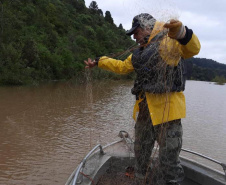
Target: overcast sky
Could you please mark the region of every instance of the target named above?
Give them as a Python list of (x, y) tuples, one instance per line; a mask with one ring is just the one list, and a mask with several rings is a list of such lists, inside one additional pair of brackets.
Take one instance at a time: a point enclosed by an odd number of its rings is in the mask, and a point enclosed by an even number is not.
[[(193, 31), (198, 37), (201, 43), (201, 52), (195, 57), (212, 59), (218, 62), (226, 64), (226, 0), (185, 0), (187, 1), (179, 0), (96, 0), (99, 8), (103, 10), (104, 16), (106, 11), (110, 11), (115, 24), (118, 26), (121, 22), (125, 30), (131, 29), (131, 26), (133, 17), (140, 13), (148, 13), (155, 17), (158, 20), (162, 21), (166, 21), (172, 18), (180, 20), (185, 25), (192, 29)], [(85, 0), (87, 8), (93, 0)]]

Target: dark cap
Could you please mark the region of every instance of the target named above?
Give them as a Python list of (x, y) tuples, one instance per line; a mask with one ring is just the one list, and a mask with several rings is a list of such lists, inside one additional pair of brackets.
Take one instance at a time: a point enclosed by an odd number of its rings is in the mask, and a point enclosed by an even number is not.
[(126, 35), (130, 35), (128, 36), (132, 35), (136, 28), (140, 26), (141, 27), (143, 27), (148, 26), (153, 28), (154, 25), (156, 21), (150, 14), (146, 13), (142, 13), (138, 15), (133, 18), (132, 27), (130, 30), (126, 31)]

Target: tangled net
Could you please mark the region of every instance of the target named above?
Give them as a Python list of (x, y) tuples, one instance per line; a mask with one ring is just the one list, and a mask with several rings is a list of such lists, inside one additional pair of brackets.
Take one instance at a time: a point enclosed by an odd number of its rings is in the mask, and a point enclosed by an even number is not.
[[(181, 61), (180, 53), (178, 49), (176, 41), (171, 39), (167, 37), (167, 30), (163, 29), (163, 24), (160, 24), (159, 28), (157, 28), (160, 34), (156, 34), (158, 36), (151, 40), (150, 44), (146, 47), (148, 48), (140, 59), (137, 64), (135, 63), (132, 65), (137, 65), (137, 73), (138, 73), (132, 93), (139, 97), (142, 92), (139, 85), (142, 84), (142, 89), (146, 88), (145, 91), (154, 94), (157, 99), (159, 94), (164, 95), (165, 103), (161, 118), (160, 118), (162, 123), (167, 123), (170, 113), (170, 106), (169, 104), (172, 92), (178, 92), (184, 90), (185, 80), (185, 76), (184, 65)], [(160, 185), (164, 184), (164, 180), (160, 180), (165, 178), (165, 171), (160, 169), (160, 165), (159, 159), (170, 163), (170, 159), (166, 158), (175, 154), (170, 153), (165, 156), (161, 156), (161, 159), (158, 158), (159, 151), (159, 147), (165, 142), (165, 138), (167, 134), (167, 124), (160, 124), (158, 127), (158, 134), (156, 139), (156, 148), (151, 152), (147, 152), (147, 155), (152, 154), (148, 160), (146, 154), (142, 153), (142, 155), (148, 163), (146, 175), (141, 179), (137, 178), (134, 174), (136, 173), (134, 169), (129, 176), (125, 169), (125, 172), (109, 171), (102, 177), (98, 183), (98, 185), (114, 185), (119, 184), (123, 185), (136, 184), (145, 184)], [(129, 48), (125, 53), (121, 53), (119, 57), (121, 57), (129, 52), (133, 52), (140, 49), (142, 45), (138, 46)], [(171, 45), (173, 49), (169, 53), (169, 49), (168, 45)], [(147, 114), (142, 114), (140, 115), (145, 117), (140, 119), (144, 119), (145, 121)], [(148, 132), (145, 131), (141, 137), (150, 137), (144, 135)], [(159, 56), (159, 50), (161, 50), (162, 56)], [(181, 169), (178, 167), (178, 173), (181, 173)], [(148, 25), (149, 23), (144, 21), (143, 24)], [(153, 69), (156, 73), (151, 73)], [(179, 174), (177, 178), (182, 178)], [(136, 82), (138, 82), (137, 88), (136, 86)], [(145, 105), (147, 110), (148, 110), (147, 105)], [(150, 119), (150, 125), (152, 122)], [(143, 129), (147, 129), (145, 126)], [(148, 140), (144, 141), (148, 143)], [(177, 152), (175, 155), (179, 155)], [(177, 160), (176, 163), (180, 163)], [(136, 167), (132, 167), (133, 169)]]

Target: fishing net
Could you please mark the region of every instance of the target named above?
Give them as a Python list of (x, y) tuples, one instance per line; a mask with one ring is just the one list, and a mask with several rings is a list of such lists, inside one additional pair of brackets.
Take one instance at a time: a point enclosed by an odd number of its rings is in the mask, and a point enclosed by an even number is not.
[[(182, 143), (182, 129), (180, 120), (172, 120), (170, 116), (172, 114), (170, 102), (173, 95), (175, 99), (175, 93), (177, 93), (184, 90), (185, 82), (185, 68), (182, 59), (181, 59), (179, 47), (177, 41), (171, 39), (167, 36), (168, 30), (163, 27), (164, 23), (158, 23), (155, 35), (150, 42), (146, 42), (144, 45), (132, 46), (125, 52), (111, 56), (112, 57), (120, 59), (132, 52), (136, 57), (133, 58), (133, 63), (136, 73), (136, 78), (132, 92), (135, 96), (137, 100), (142, 100), (139, 104), (139, 113), (136, 117), (137, 121), (135, 128), (134, 156), (136, 160), (135, 164), (124, 166), (122, 162), (112, 164), (110, 169), (108, 169), (104, 175), (100, 177), (98, 185), (117, 184), (145, 184), (162, 185), (167, 182), (175, 183), (183, 179), (183, 170), (179, 163), (179, 155)], [(149, 100), (162, 102), (161, 108), (157, 110), (159, 112), (154, 112), (152, 113), (159, 116), (153, 121), (150, 116), (150, 110), (153, 110), (149, 105)], [(147, 19), (140, 16), (140, 24), (144, 28), (148, 28), (152, 30), (155, 23), (155, 19)], [(122, 170), (115, 170), (112, 166), (123, 166)], [(145, 92), (152, 94), (148, 96)]]

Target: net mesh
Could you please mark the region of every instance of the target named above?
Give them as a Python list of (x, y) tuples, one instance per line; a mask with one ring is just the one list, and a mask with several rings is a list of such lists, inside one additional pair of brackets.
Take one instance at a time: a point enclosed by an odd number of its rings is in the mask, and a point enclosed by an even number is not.
[[(161, 22), (153, 34), (156, 35), (150, 42), (129, 47), (126, 51), (108, 56), (110, 57), (120, 59), (124, 58), (132, 52), (135, 57), (131, 59), (137, 76), (136, 77), (132, 92), (136, 97), (137, 99), (144, 99), (139, 105), (139, 113), (137, 117), (137, 122), (135, 127), (134, 140), (134, 155), (136, 159), (136, 163), (125, 167), (121, 170), (116, 170), (112, 168), (108, 169), (104, 175), (100, 177), (98, 185), (108, 185), (120, 184), (124, 185), (131, 184), (143, 184), (162, 185), (171, 182), (172, 184), (176, 184), (183, 179), (183, 170), (179, 163), (179, 155), (182, 143), (182, 129), (180, 120), (176, 120), (172, 121), (170, 114), (172, 114), (170, 103), (174, 92), (183, 91), (184, 79), (184, 68), (181, 59), (178, 42), (167, 37), (168, 30), (163, 27), (164, 23)], [(162, 103), (161, 108), (153, 112), (159, 116), (155, 120), (151, 120), (150, 113), (151, 108), (147, 102), (151, 99)], [(150, 29), (153, 24), (153, 19), (148, 20), (140, 18), (143, 28), (148, 26)], [(147, 100), (145, 92), (150, 93), (152, 97)], [(139, 43), (146, 38), (143, 37), (136, 41)], [(118, 163), (117, 166), (122, 166), (122, 163)], [(175, 123), (168, 124), (170, 121)], [(163, 19), (166, 19), (164, 15)]]
[[(123, 171), (115, 171), (110, 169), (100, 178), (99, 185), (104, 184), (133, 184), (131, 183), (140, 184), (164, 184), (168, 178), (176, 182), (178, 179), (182, 179), (183, 171), (179, 164), (179, 155), (181, 144), (181, 131), (180, 122), (176, 123), (178, 127), (171, 127), (167, 124), (160, 124), (156, 126), (152, 126), (152, 122), (147, 104), (147, 101), (144, 95), (144, 103), (139, 105), (140, 107), (140, 112), (137, 119), (135, 134), (135, 154), (138, 164), (132, 167), (133, 171), (127, 172), (125, 168)], [(170, 65), (166, 64), (164, 60), (168, 60), (179, 62), (179, 58), (177, 53), (173, 52), (171, 56), (167, 50), (168, 55), (163, 59), (158, 55), (159, 47), (167, 49), (167, 40), (171, 40), (165, 37), (167, 32), (164, 32), (163, 37), (157, 39), (148, 46), (151, 51), (144, 51), (148, 54), (141, 56), (146, 59), (142, 67), (138, 66), (138, 71), (137, 80), (139, 85), (142, 84), (147, 90), (154, 94), (155, 98), (162, 98), (164, 104), (161, 109), (162, 113), (158, 115), (163, 123), (168, 122), (170, 113), (170, 108), (169, 103), (171, 100), (171, 93), (176, 78), (182, 78), (182, 75), (177, 75), (182, 73), (182, 67), (176, 67), (175, 63)], [(135, 95), (140, 96), (142, 92), (139, 86)], [(150, 70), (154, 66), (155, 74), (151, 71), (145, 71), (147, 67)], [(160, 42), (165, 39), (165, 45), (160, 46)], [(141, 175), (143, 178), (137, 178), (136, 174)], [(162, 97), (158, 97), (161, 92)], [(136, 48), (136, 50), (140, 50), (140, 48)], [(156, 149), (152, 148), (156, 145)], [(161, 155), (158, 154), (160, 150)], [(151, 79), (155, 79), (155, 84), (154, 81)], [(138, 63), (139, 66), (140, 59)], [(161, 33), (163, 30), (160, 30)]]

